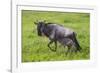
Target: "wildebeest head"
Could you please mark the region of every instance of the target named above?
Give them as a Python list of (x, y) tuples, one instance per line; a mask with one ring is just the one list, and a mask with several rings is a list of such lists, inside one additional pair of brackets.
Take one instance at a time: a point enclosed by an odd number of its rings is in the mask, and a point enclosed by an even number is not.
[(41, 21), (37, 21), (33, 23), (37, 25), (37, 28), (38, 36), (42, 36), (43, 32), (42, 31), (44, 27), (45, 23), (45, 21), (41, 20), (43, 21), (39, 20)]

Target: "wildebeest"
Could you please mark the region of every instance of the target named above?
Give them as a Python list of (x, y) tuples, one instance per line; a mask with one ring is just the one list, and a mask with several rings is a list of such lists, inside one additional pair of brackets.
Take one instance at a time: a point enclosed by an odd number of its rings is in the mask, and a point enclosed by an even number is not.
[[(49, 38), (50, 42), (49, 41), (48, 46), (50, 49), (51, 50), (55, 52), (57, 48), (57, 42), (58, 42), (65, 47), (67, 46), (68, 48), (68, 52), (67, 50), (66, 54), (72, 49), (74, 49), (75, 53), (76, 52), (81, 50), (81, 48), (76, 38), (76, 33), (72, 30), (68, 28), (66, 28), (63, 26), (58, 24), (45, 22), (46, 21), (37, 21), (33, 23), (37, 25), (37, 28), (38, 36), (40, 36), (44, 35)], [(50, 45), (53, 43), (55, 43), (55, 49), (52, 49)]]

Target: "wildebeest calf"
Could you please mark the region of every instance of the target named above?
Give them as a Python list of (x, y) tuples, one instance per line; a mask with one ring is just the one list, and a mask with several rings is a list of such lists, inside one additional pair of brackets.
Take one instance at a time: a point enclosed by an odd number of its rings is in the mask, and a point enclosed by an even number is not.
[[(44, 21), (36, 21), (38, 22), (34, 22), (37, 26), (38, 37), (39, 36), (40, 36), (44, 35), (50, 39), (50, 42), (48, 43), (48, 47), (51, 49), (49, 50), (56, 51), (57, 47), (57, 42), (58, 42), (65, 47), (67, 46), (68, 48), (68, 52), (67, 50), (66, 54), (72, 49), (74, 49), (75, 53), (76, 52), (81, 50), (81, 48), (76, 38), (76, 33), (72, 30), (68, 28), (65, 28), (64, 26), (53, 23), (48, 23)], [(53, 49), (49, 46), (53, 43), (55, 43), (55, 49)]]

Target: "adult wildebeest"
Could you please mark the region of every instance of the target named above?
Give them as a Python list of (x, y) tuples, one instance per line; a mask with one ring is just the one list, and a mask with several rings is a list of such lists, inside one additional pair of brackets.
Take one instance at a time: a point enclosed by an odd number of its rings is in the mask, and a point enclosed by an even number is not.
[[(49, 50), (56, 51), (57, 47), (57, 42), (58, 42), (65, 47), (67, 46), (68, 48), (68, 52), (67, 50), (66, 54), (72, 49), (70, 48), (74, 49), (75, 53), (76, 52), (81, 50), (81, 48), (76, 38), (76, 35), (74, 31), (68, 28), (66, 28), (61, 25), (60, 25), (53, 23), (48, 23), (44, 21), (36, 21), (38, 22), (34, 22), (37, 26), (38, 37), (39, 36), (40, 36), (44, 35), (50, 39), (50, 42), (48, 43), (48, 47), (51, 49)], [(55, 49), (53, 49), (49, 46), (54, 42), (55, 44)]]

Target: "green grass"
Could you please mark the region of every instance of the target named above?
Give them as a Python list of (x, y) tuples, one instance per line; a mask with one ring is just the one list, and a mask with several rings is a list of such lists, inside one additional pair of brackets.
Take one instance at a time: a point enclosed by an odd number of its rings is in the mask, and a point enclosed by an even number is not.
[[(48, 12), (36, 11), (22, 10), (22, 62), (31, 62), (48, 61), (53, 61), (70, 60), (85, 60), (90, 59), (90, 30), (89, 32), (90, 26), (90, 14), (88, 13), (73, 13), (69, 12), (71, 13), (65, 12), (67, 13), (62, 12), (64, 13), (58, 12)], [(47, 45), (49, 41), (50, 40), (46, 37), (39, 37), (37, 34), (36, 26), (33, 22), (37, 20), (48, 20), (46, 21), (51, 22), (58, 23), (66, 27), (68, 27), (74, 30), (77, 34), (77, 38), (82, 48), (82, 52), (80, 53), (76, 53), (68, 54), (66, 57), (65, 53), (67, 50), (67, 46), (66, 48), (62, 48), (64, 47), (58, 45), (57, 51), (56, 52), (52, 52), (47, 46)], [(54, 47), (54, 45), (51, 46)]]

